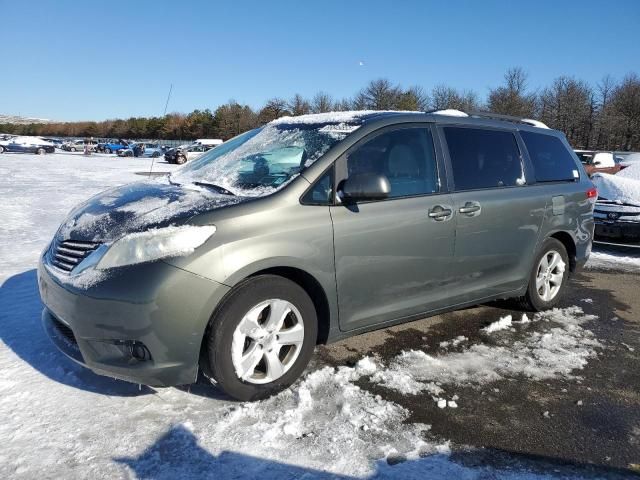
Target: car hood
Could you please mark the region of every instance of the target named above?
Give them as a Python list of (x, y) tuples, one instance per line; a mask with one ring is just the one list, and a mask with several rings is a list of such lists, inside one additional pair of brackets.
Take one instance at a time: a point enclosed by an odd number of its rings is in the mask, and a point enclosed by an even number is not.
[(126, 234), (144, 231), (149, 229), (182, 224), (195, 215), (247, 201), (249, 198), (218, 194), (198, 186), (173, 184), (164, 179), (160, 181), (139, 182), (112, 189), (97, 195), (75, 208), (59, 228), (57, 236), (60, 240), (69, 240), (99, 242), (111, 242)]

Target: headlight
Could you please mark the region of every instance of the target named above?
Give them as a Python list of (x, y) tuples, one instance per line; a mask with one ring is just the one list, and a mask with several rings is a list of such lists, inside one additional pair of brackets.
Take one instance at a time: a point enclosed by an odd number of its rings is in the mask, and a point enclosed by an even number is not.
[(182, 226), (180, 227), (168, 227), (157, 229), (153, 229), (143, 232), (126, 235), (113, 243), (104, 253), (95, 267), (100, 270), (148, 262), (164, 258), (188, 255), (212, 236), (216, 230), (216, 226)]

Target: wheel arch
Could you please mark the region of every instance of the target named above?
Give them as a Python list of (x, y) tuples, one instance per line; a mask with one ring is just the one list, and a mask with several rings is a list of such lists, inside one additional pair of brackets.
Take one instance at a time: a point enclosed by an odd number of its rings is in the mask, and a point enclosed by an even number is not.
[(558, 231), (549, 235), (548, 238), (553, 238), (561, 242), (565, 248), (567, 252), (569, 259), (570, 267), (570, 271), (573, 272), (576, 270), (576, 254), (577, 256), (576, 244), (573, 238), (570, 234), (565, 231)]
[(209, 369), (207, 337), (213, 320), (220, 305), (222, 305), (226, 297), (247, 279), (267, 274), (280, 276), (289, 280), (300, 286), (308, 294), (312, 301), (316, 311), (318, 323), (318, 332), (316, 340), (316, 344), (323, 344), (327, 342), (330, 335), (331, 325), (331, 310), (328, 297), (321, 283), (311, 274), (297, 267), (285, 266), (274, 266), (261, 269), (247, 275), (235, 284), (218, 303), (211, 315), (202, 336), (198, 362), (200, 369), (208, 379), (212, 377)]

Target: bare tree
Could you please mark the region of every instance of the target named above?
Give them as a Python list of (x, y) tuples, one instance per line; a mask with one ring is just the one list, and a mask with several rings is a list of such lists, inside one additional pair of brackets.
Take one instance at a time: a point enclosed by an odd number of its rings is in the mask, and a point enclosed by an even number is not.
[(493, 112), (521, 117), (531, 117), (535, 116), (536, 104), (536, 95), (532, 93), (527, 93), (527, 74), (521, 67), (515, 67), (510, 69), (505, 73), (504, 77), (505, 85), (490, 90), (488, 98), (488, 109)]
[(328, 93), (320, 91), (314, 96), (311, 105), (311, 111), (314, 113), (323, 113), (328, 112), (332, 110), (334, 105), (332, 97)]
[(452, 87), (448, 87), (445, 85), (437, 85), (432, 89), (431, 96), (431, 108), (435, 110), (451, 109), (455, 109), (463, 111), (476, 111), (480, 109), (480, 102), (476, 93), (472, 91), (464, 91), (460, 92)]
[(419, 86), (413, 86), (403, 91), (398, 96), (395, 107), (399, 110), (424, 111), (429, 108), (429, 99), (423, 88)]
[(397, 107), (399, 97), (401, 93), (399, 87), (392, 85), (390, 81), (386, 79), (378, 79), (372, 81), (362, 90), (357, 94), (353, 104), (359, 109), (384, 110), (391, 110)]
[(295, 94), (293, 98), (289, 101), (288, 106), (288, 111), (293, 115), (300, 115), (307, 114), (311, 112), (311, 106), (308, 100), (304, 99), (300, 94)]
[(267, 123), (271, 121), (280, 117), (285, 116), (290, 114), (287, 101), (283, 99), (275, 97), (267, 101), (265, 105), (258, 114), (258, 119), (261, 124)]
[(624, 78), (620, 85), (616, 86), (612, 93), (611, 100), (614, 114), (618, 117), (620, 124), (620, 131), (622, 138), (619, 144), (626, 151), (640, 147), (640, 78), (636, 73), (631, 73)]

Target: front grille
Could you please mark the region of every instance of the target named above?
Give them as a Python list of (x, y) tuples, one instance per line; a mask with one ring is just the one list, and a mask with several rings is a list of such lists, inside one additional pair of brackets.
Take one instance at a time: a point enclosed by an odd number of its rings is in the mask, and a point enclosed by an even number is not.
[(70, 272), (83, 260), (100, 245), (99, 243), (82, 241), (68, 240), (60, 241), (56, 239), (53, 241), (50, 252), (50, 261), (53, 266), (65, 272)]

